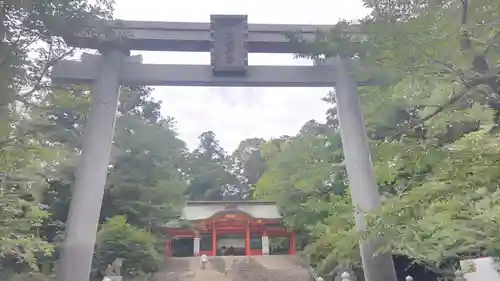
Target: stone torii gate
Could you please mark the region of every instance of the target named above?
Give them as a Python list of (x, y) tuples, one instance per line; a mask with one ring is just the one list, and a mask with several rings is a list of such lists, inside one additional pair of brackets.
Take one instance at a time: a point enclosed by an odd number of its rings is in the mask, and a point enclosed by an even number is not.
[[(368, 81), (355, 81), (350, 74), (350, 60), (338, 57), (329, 59), (324, 63), (317, 63), (313, 66), (248, 66), (248, 53), (297, 53), (301, 51), (299, 46), (288, 41), (286, 33), (300, 31), (303, 38), (313, 40), (319, 31), (327, 31), (335, 26), (260, 24), (248, 24), (246, 15), (212, 15), (210, 23), (145, 22), (133, 21), (107, 21), (103, 24), (121, 36), (112, 36), (99, 40), (89, 36), (75, 35), (64, 39), (70, 45), (83, 48), (99, 49), (102, 55), (83, 55), (81, 61), (62, 61), (52, 68), (53, 83), (93, 84), (91, 112), (85, 132), (81, 162), (78, 168), (73, 197), (70, 208), (66, 235), (57, 274), (57, 281), (88, 281), (110, 155), (113, 136), (120, 85), (263, 87), (335, 87), (339, 119), (347, 172), (354, 204), (357, 208), (356, 225), (359, 230), (365, 229), (364, 213), (377, 209), (380, 205), (380, 197), (376, 184), (361, 110), (356, 90), (357, 86), (375, 85)], [(371, 240), (360, 242), (361, 253), (366, 281), (397, 281), (391, 255), (374, 255), (379, 242)], [(211, 52), (211, 65), (169, 65), (143, 64), (140, 56), (129, 57), (131, 50), (160, 51)]]

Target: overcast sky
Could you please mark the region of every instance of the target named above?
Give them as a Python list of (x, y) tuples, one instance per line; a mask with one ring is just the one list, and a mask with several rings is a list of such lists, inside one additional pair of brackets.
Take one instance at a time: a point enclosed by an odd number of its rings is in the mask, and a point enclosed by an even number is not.
[[(320, 99), (327, 94), (328, 89), (288, 88), (220, 88), (190, 87), (156, 87), (154, 93), (154, 98), (163, 101), (162, 114), (174, 117), (177, 121), (177, 130), (180, 136), (187, 144), (190, 149), (194, 149), (198, 144), (197, 137), (203, 132), (210, 130), (216, 134), (222, 146), (231, 153), (236, 148), (241, 140), (251, 137), (268, 138), (295, 134), (306, 121), (313, 119), (324, 121), (327, 104)], [(115, 18), (126, 20), (200, 22), (208, 22), (211, 14), (247, 14), (249, 23), (320, 24), (334, 24), (340, 19), (353, 19), (365, 16), (369, 12), (362, 7), (361, 0), (246, 0), (185, 0), (179, 1), (157, 0), (116, 0)], [(168, 64), (209, 64), (210, 58), (208, 53), (136, 52), (142, 54), (144, 63)], [(283, 55), (249, 54), (249, 65), (279, 65), (312, 64), (307, 61), (294, 60), (292, 55)]]

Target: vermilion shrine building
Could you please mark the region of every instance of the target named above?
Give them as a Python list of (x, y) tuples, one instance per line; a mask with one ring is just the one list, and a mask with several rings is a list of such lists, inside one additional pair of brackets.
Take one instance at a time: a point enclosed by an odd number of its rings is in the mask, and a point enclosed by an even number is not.
[[(282, 217), (275, 202), (259, 201), (192, 201), (187, 203), (183, 210), (180, 220), (168, 224), (160, 230), (168, 236), (165, 247), (165, 256), (198, 256), (204, 254), (208, 256), (229, 255), (243, 255), (247, 256), (277, 254), (295, 254), (295, 235), (285, 228)], [(270, 240), (278, 237), (286, 239), (285, 246), (277, 250), (270, 249)]]

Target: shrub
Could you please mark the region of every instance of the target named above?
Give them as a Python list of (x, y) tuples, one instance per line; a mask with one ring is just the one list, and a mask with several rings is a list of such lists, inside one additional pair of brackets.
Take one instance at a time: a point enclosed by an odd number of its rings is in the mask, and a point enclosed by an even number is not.
[(155, 248), (156, 241), (154, 236), (148, 232), (137, 228), (127, 223), (125, 217), (121, 216), (116, 216), (109, 219), (106, 223), (102, 225), (101, 229), (98, 234), (96, 246), (94, 262), (97, 269), (104, 271), (115, 259), (119, 258), (123, 259), (122, 274), (132, 276), (143, 273), (147, 273), (154, 272), (161, 261), (161, 256)]

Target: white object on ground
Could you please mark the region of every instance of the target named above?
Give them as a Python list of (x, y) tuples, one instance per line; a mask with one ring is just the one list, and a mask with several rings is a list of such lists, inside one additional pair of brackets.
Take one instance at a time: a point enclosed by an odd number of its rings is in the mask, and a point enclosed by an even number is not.
[(494, 260), (490, 257), (480, 258), (460, 261), (461, 268), (465, 278), (468, 281), (500, 281), (500, 274), (496, 270), (494, 264)]
[(207, 258), (206, 254), (202, 254), (201, 257), (201, 261), (202, 263), (206, 263), (208, 260), (208, 256)]

